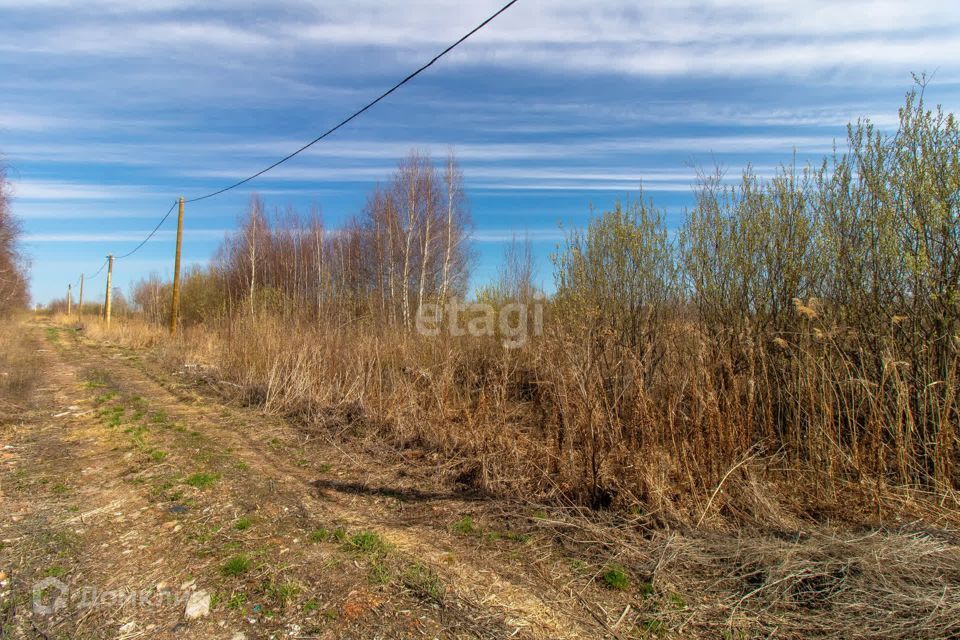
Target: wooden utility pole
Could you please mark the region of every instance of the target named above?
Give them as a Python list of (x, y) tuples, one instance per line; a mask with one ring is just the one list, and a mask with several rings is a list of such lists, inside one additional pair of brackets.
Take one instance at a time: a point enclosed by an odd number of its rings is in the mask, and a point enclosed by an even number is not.
[(181, 252), (184, 212), (184, 200), (182, 196), (179, 199), (178, 223), (176, 241), (174, 272), (170, 323), (170, 332), (172, 336), (176, 333), (178, 321), (180, 300), (180, 274)]
[(112, 270), (114, 258), (112, 254), (107, 256), (108, 260), (108, 268), (106, 280), (106, 291), (104, 309), (104, 315), (107, 327), (109, 328), (111, 319), (112, 284)]
[(71, 315), (72, 292), (72, 283), (68, 284), (67, 299), (66, 298), (67, 310), (66, 312), (68, 317)]
[(84, 283), (84, 276), (85, 275), (81, 274), (80, 279), (80, 285), (78, 305), (78, 320), (82, 320), (83, 301)]

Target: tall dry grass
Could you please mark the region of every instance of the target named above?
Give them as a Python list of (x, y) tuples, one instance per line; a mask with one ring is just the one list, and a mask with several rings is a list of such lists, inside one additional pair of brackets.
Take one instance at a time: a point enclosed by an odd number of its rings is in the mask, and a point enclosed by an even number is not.
[[(108, 331), (100, 324), (87, 324), (87, 335), (154, 351), (168, 369), (184, 372), (236, 399), (289, 418), (314, 437), (359, 440), (368, 446), (419, 452), (451, 486), (503, 495), (635, 510), (656, 523), (760, 522), (780, 527), (807, 517), (884, 517), (883, 509), (903, 515), (904, 500), (923, 513), (928, 490), (942, 500), (951, 494), (932, 485), (910, 485), (876, 472), (877, 457), (859, 460), (852, 454), (869, 448), (863, 443), (841, 447), (832, 434), (812, 434), (804, 441), (755, 433), (749, 400), (759, 405), (756, 381), (745, 372), (720, 383), (715, 375), (732, 367), (709, 361), (703, 339), (692, 326), (679, 323), (661, 375), (644, 389), (612, 402), (601, 359), (581, 337), (557, 331), (521, 349), (505, 350), (497, 340), (470, 338), (440, 341), (395, 330), (375, 332), (366, 327), (331, 329), (267, 315), (226, 318), (215, 326), (191, 327), (171, 343), (164, 329), (136, 321), (120, 322)], [(837, 382), (834, 371), (816, 363), (814, 354), (799, 352), (792, 384), (806, 396), (797, 405), (821, 412), (842, 411), (852, 399), (826, 395)], [(875, 412), (884, 402), (864, 390), (859, 395)]]

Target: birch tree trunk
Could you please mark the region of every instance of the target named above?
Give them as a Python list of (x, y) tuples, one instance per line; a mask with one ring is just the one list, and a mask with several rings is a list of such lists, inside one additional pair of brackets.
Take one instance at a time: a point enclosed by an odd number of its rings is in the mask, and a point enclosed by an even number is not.
[(417, 191), (418, 172), (413, 159), (407, 171), (407, 178), (408, 182), (407, 189), (407, 226), (405, 232), (405, 246), (402, 276), (402, 314), (405, 327), (410, 327), (410, 316), (409, 285), (410, 269), (412, 242), (416, 219)]
[(445, 304), (449, 289), (450, 266), (453, 248), (453, 216), (455, 196), (455, 192), (458, 187), (456, 177), (456, 166), (454, 158), (451, 154), (448, 158), (444, 177), (445, 181), (447, 197), (446, 236), (446, 245), (440, 292), (440, 304)]
[(419, 288), (418, 293), (418, 302), (417, 313), (422, 308), (424, 301), (426, 279), (427, 277), (427, 269), (430, 250), (431, 236), (431, 224), (432, 214), (429, 210), (425, 212), (424, 229), (424, 239), (422, 247), (422, 251)]

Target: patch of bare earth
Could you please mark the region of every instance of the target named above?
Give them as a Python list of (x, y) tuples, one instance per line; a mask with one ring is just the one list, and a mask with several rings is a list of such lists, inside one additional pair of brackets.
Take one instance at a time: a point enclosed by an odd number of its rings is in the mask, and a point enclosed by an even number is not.
[(911, 637), (950, 637), (960, 633), (960, 541), (950, 525), (915, 522), (856, 530), (806, 522), (784, 531), (703, 532), (650, 529), (644, 515), (600, 514), (461, 493), (433, 471), (444, 463), (432, 454), (382, 449), (233, 403), (197, 381), (190, 371), (165, 371), (149, 358), (116, 345), (94, 344), (73, 331), (33, 322), (16, 339), (37, 368), (26, 397), (9, 396), (0, 407), (0, 497), (4, 516), (0, 522), (0, 638), (368, 638)]

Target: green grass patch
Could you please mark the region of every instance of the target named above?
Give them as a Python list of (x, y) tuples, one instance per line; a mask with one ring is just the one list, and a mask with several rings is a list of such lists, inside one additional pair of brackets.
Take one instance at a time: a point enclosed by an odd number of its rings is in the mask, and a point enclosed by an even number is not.
[(349, 538), (345, 529), (341, 527), (331, 530), (321, 527), (310, 532), (308, 539), (312, 542), (316, 543), (328, 541), (335, 541), (341, 543), (347, 542)]
[(314, 530), (309, 533), (308, 538), (310, 541), (315, 543), (324, 542), (331, 538), (332, 534), (330, 531), (325, 528), (319, 528)]
[(360, 532), (349, 538), (349, 545), (353, 548), (365, 553), (378, 554), (388, 551), (388, 546), (378, 534), (374, 532)]
[(249, 529), (252, 524), (252, 520), (248, 517), (244, 516), (236, 520), (234, 524), (234, 528), (239, 531), (243, 531)]
[(125, 412), (125, 407), (120, 406), (113, 407), (102, 409), (99, 414), (101, 418), (103, 418), (105, 423), (108, 427), (115, 428), (121, 426), (123, 419), (123, 415)]
[(455, 532), (462, 535), (477, 535), (482, 531), (475, 523), (472, 517), (468, 515), (469, 516), (464, 516), (453, 524), (451, 528)]
[(117, 393), (114, 391), (108, 391), (108, 392), (98, 395), (93, 401), (94, 406), (100, 406), (108, 402), (117, 396)]
[(220, 571), (222, 575), (229, 577), (237, 577), (246, 573), (252, 566), (252, 562), (248, 556), (244, 554), (238, 554), (225, 561), (221, 566)]
[(236, 592), (229, 598), (226, 605), (228, 609), (235, 610), (242, 610), (245, 606), (248, 598), (244, 592)]
[(625, 570), (622, 566), (615, 564), (609, 565), (601, 576), (603, 583), (609, 588), (620, 591), (628, 589), (630, 585), (630, 580)]
[(147, 429), (141, 425), (137, 425), (126, 428), (125, 431), (130, 437), (133, 444), (139, 449), (147, 449), (146, 440)]
[(188, 477), (185, 481), (186, 484), (201, 490), (208, 488), (214, 484), (219, 478), (219, 474), (206, 472), (197, 472)]

